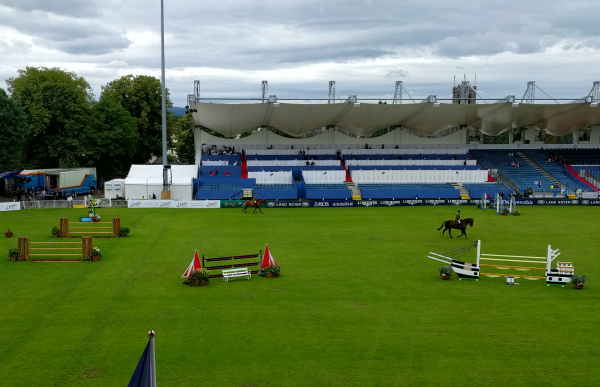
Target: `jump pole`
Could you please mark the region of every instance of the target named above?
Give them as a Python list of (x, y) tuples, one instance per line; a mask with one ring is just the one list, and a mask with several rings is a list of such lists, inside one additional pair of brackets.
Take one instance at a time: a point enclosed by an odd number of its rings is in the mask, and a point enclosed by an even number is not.
[(486, 193), (484, 193), (481, 200), (480, 207), (478, 207), (482, 210), (486, 210), (487, 208), (487, 198)]
[[(488, 254), (482, 254), (478, 247), (478, 266), (521, 269), (526, 270), (545, 270), (545, 276), (532, 276), (516, 274), (490, 273), (479, 273), (490, 276), (511, 276), (515, 277), (539, 279), (544, 278), (546, 279), (547, 286), (555, 285), (564, 287), (564, 284), (570, 282), (575, 270), (571, 262), (557, 262), (557, 269), (552, 269), (552, 262), (561, 254), (558, 249), (552, 249), (551, 245), (548, 245), (546, 257), (514, 255)], [(545, 264), (545, 267), (518, 266), (510, 265), (480, 264), (480, 260), (511, 262), (528, 263)], [(523, 258), (521, 259), (507, 259), (509, 258)], [(480, 246), (480, 240), (478, 246)]]

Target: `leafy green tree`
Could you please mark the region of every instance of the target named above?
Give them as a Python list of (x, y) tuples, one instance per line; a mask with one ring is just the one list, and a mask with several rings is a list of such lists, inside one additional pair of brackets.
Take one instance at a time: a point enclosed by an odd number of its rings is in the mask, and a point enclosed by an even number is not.
[[(136, 124), (138, 139), (132, 162), (137, 164), (145, 163), (153, 156), (162, 156), (162, 93), (160, 80), (154, 77), (142, 75), (138, 76), (127, 75), (110, 82), (102, 88), (101, 99), (111, 99), (129, 112), (132, 117), (136, 119)], [(173, 125), (170, 112), (167, 112), (167, 139), (171, 139), (170, 133)], [(166, 107), (172, 107), (167, 89)]]
[(136, 147), (137, 141), (136, 120), (123, 108), (114, 101), (107, 99), (102, 99), (92, 105), (90, 127), (84, 132), (84, 152), (81, 156), (81, 165), (96, 167), (98, 175), (103, 179), (107, 180), (117, 177), (118, 172), (128, 170), (131, 163), (131, 159)]
[(6, 79), (12, 97), (19, 101), (25, 112), (25, 117), (28, 128), (24, 153), (26, 164), (31, 167), (57, 167), (61, 165), (76, 166), (78, 157), (81, 153), (80, 135), (85, 129), (88, 123), (91, 103), (93, 98), (90, 86), (84, 79), (71, 72), (66, 72), (58, 68), (32, 67), (18, 71), (18, 77)]
[(174, 149), (178, 156), (180, 162), (194, 165), (195, 161), (194, 125), (192, 116), (189, 113), (178, 119), (174, 128)]
[(24, 137), (27, 127), (24, 118), (24, 114), (23, 110), (19, 104), (11, 98), (9, 98), (5, 90), (0, 88), (0, 150), (0, 172), (18, 169), (21, 165), (21, 157), (24, 141)]

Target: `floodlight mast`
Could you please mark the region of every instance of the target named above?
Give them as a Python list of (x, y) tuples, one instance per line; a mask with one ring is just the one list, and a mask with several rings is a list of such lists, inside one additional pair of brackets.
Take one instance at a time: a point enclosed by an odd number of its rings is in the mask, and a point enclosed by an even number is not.
[(164, 0), (161, 0), (161, 87), (162, 95), (161, 99), (162, 107), (162, 146), (163, 168), (163, 189), (161, 195), (161, 199), (171, 199), (170, 191), (169, 176), (170, 166), (167, 166), (167, 135), (166, 112), (166, 99), (165, 76), (165, 61), (164, 38)]

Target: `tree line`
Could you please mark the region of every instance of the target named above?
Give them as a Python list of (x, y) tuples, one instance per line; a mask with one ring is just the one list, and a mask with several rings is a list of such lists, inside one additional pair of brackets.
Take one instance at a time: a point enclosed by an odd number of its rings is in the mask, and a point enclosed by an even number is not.
[[(102, 86), (99, 98), (95, 99), (88, 81), (74, 73), (57, 68), (28, 67), (18, 71), (18, 76), (6, 80), (8, 92), (0, 88), (0, 172), (12, 170), (69, 167), (95, 167), (100, 178), (107, 180), (117, 177), (122, 172), (126, 172), (131, 164), (144, 164), (154, 156), (162, 156), (162, 125), (161, 86), (159, 78), (143, 75), (125, 75)], [(167, 112), (167, 129), (168, 147), (174, 149), (182, 163), (194, 163), (193, 120), (189, 114), (183, 117), (176, 117)], [(167, 107), (173, 107), (167, 90)]]

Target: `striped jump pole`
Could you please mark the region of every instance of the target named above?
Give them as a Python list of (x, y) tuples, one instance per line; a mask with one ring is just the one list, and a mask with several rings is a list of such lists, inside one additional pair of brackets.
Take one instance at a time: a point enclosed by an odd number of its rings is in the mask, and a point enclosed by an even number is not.
[[(540, 270), (544, 271), (545, 276), (537, 275), (507, 274), (501, 273), (479, 273), (488, 276), (510, 276), (535, 280), (540, 279), (546, 279), (547, 286), (554, 285), (562, 286), (571, 281), (571, 278), (574, 274), (574, 269), (571, 262), (558, 262), (556, 270), (552, 268), (552, 263), (560, 254), (559, 249), (554, 250), (549, 244), (546, 256), (534, 256), (518, 255), (496, 254), (482, 253), (478, 249), (478, 266), (485, 267), (494, 267), (503, 270), (511, 269), (524, 271), (535, 270)], [(523, 266), (515, 265), (515, 263), (520, 263), (529, 264)], [(481, 261), (486, 261), (486, 263), (481, 263)]]
[(105, 237), (103, 238), (117, 237), (119, 233), (121, 226), (120, 218), (113, 218), (111, 222), (69, 222), (67, 218), (61, 218), (60, 229), (59, 235), (62, 236), (76, 238), (87, 236), (98, 238)]

